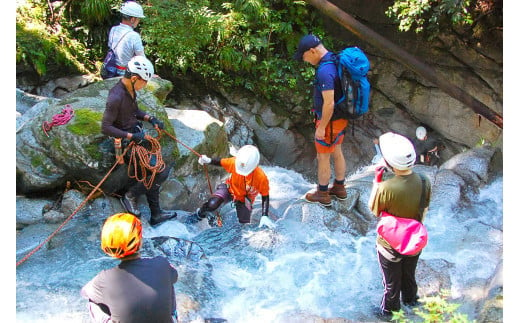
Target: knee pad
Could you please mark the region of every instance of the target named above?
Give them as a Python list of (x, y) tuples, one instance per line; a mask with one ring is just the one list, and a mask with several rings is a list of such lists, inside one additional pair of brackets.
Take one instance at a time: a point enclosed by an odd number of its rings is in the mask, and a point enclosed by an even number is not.
[(222, 204), (223, 200), (221, 197), (213, 196), (209, 198), (209, 199), (203, 206), (201, 210), (202, 211), (209, 211), (211, 212), (217, 209)]

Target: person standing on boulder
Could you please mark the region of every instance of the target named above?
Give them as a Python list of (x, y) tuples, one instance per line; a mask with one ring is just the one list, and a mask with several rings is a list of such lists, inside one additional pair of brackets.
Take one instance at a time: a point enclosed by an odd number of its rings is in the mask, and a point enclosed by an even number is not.
[(145, 56), (144, 48), (140, 34), (134, 30), (138, 25), (141, 19), (145, 18), (143, 8), (136, 1), (125, 1), (120, 8), (121, 17), (121, 23), (111, 28), (108, 39), (108, 47), (113, 49), (116, 57), (116, 64), (117, 76), (121, 76), (125, 73), (127, 64), (133, 56)]
[[(109, 92), (107, 99), (106, 108), (103, 117), (101, 130), (104, 135), (133, 141), (137, 145), (141, 145), (149, 149), (150, 143), (146, 140), (142, 121), (150, 122), (158, 131), (164, 129), (163, 122), (139, 109), (136, 99), (136, 92), (144, 88), (154, 73), (154, 68), (150, 61), (142, 56), (135, 56), (129, 62), (124, 76)], [(175, 212), (160, 209), (159, 196), (161, 184), (166, 180), (171, 169), (171, 165), (164, 168), (161, 172), (157, 172), (149, 189), (140, 181), (133, 179), (130, 187), (120, 200), (127, 212), (140, 218), (141, 214), (137, 203), (139, 196), (145, 194), (151, 213), (150, 224), (155, 225), (178, 216)]]
[[(431, 183), (427, 178), (421, 179), (421, 176), (412, 170), (416, 157), (413, 145), (406, 137), (390, 132), (379, 136), (379, 144), (383, 160), (386, 166), (376, 168), (376, 175), (368, 205), (374, 215), (378, 218), (384, 210), (396, 217), (409, 218), (422, 222), (429, 206), (431, 190)], [(378, 315), (388, 319), (392, 318), (392, 311), (399, 311), (401, 307), (401, 301), (408, 306), (418, 306), (418, 290), (415, 273), (420, 253), (408, 256), (400, 254), (382, 237), (378, 234), (376, 241), (376, 246), (379, 264), (383, 275), (384, 294)], [(382, 176), (387, 166), (395, 175), (383, 182)]]
[(177, 322), (175, 287), (174, 286), (178, 279), (178, 272), (165, 257), (142, 258), (139, 253), (142, 243), (142, 225), (140, 220), (132, 214), (124, 213), (117, 213), (106, 219), (101, 232), (101, 249), (108, 255), (121, 261), (117, 266), (100, 272), (81, 289), (80, 295), (89, 300), (88, 306), (90, 316), (93, 322)]
[[(315, 145), (317, 153), (318, 171), (318, 186), (315, 192), (306, 194), (305, 200), (312, 203), (319, 203), (325, 206), (331, 206), (331, 195), (340, 200), (346, 199), (347, 195), (345, 187), (346, 162), (341, 147), (348, 123), (346, 119), (332, 120), (335, 102), (341, 97), (340, 79), (337, 71), (336, 64), (323, 64), (335, 60), (335, 54), (327, 50), (317, 36), (310, 34), (301, 38), (297, 51), (293, 57), (298, 61), (304, 61), (316, 66), (313, 97), (313, 110), (315, 117)], [(331, 176), (330, 158), (333, 155), (335, 179), (333, 185), (329, 189), (329, 183)]]
[(223, 167), (230, 175), (225, 182), (218, 185), (215, 192), (211, 196), (188, 220), (188, 222), (195, 223), (210, 215), (210, 213), (218, 209), (223, 203), (234, 202), (239, 223), (244, 224), (249, 224), (251, 220), (252, 208), (255, 198), (259, 193), (262, 197), (262, 214), (259, 226), (275, 227), (273, 222), (269, 219), (269, 180), (262, 168), (258, 166), (260, 159), (260, 154), (256, 146), (250, 145), (245, 145), (238, 150), (236, 157), (224, 158), (211, 158), (205, 155), (201, 156), (198, 161), (202, 165), (209, 164)]

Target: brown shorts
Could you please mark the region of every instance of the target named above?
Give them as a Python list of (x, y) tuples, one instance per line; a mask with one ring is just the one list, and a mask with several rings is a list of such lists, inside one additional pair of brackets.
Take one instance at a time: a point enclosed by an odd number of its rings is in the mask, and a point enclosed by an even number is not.
[[(332, 153), (337, 145), (341, 145), (343, 141), (345, 133), (346, 128), (348, 124), (348, 121), (344, 119), (337, 119), (339, 120), (329, 121), (325, 131), (325, 140), (319, 140), (315, 139), (315, 145), (317, 153)], [(320, 120), (316, 120), (316, 128), (318, 127)], [(332, 131), (330, 130), (332, 126)]]

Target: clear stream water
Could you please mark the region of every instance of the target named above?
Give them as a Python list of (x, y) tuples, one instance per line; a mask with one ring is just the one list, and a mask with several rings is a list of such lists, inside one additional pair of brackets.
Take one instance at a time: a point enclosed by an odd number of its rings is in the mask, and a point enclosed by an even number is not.
[[(234, 212), (228, 204), (222, 210), (226, 224), (221, 228), (199, 228), (187, 227), (179, 221), (170, 221), (156, 228), (145, 226), (145, 238), (172, 236), (193, 241), (191, 253), (186, 257), (187, 245), (180, 249), (173, 238), (161, 248), (172, 254), (171, 261), (180, 273), (176, 291), (200, 302), (200, 309), (194, 310), (186, 321), (203, 322), (205, 318), (223, 318), (231, 322), (284, 322), (287, 318), (301, 312), (326, 318), (342, 317), (355, 321), (374, 321), (373, 310), (379, 305), (382, 294), (381, 276), (375, 253), (375, 233), (373, 228), (364, 236), (354, 236), (341, 230), (331, 231), (319, 221), (300, 222), (290, 216), (291, 207), (303, 194), (314, 186), (297, 173), (278, 167), (264, 167), (271, 182), (272, 213), (279, 218), (276, 229), (258, 228), (255, 224), (243, 229), (234, 219)], [(99, 248), (99, 229), (104, 219), (94, 216), (84, 216), (73, 219), (51, 242), (49, 246), (39, 251), (16, 269), (16, 321), (21, 322), (87, 322), (86, 301), (79, 296), (79, 289), (100, 270), (114, 266), (118, 262), (105, 256)], [(426, 222), (429, 232), (429, 243), (421, 256), (423, 260), (442, 259), (453, 264), (449, 271), (452, 297), (477, 297), (502, 260), (503, 190), (502, 178), (498, 178), (481, 189), (469, 207), (448, 211), (441, 205), (431, 205)], [(42, 230), (50, 231), (58, 225), (33, 225), (34, 234)], [(470, 304), (461, 308), (473, 319), (475, 314)], [(320, 219), (319, 211), (312, 211), (314, 219)], [(27, 251), (18, 250), (17, 261)], [(30, 232), (24, 232), (24, 238), (30, 237)], [(207, 258), (199, 258), (203, 251)], [(180, 218), (187, 215), (181, 211)], [(255, 204), (256, 212), (261, 208)], [(259, 215), (254, 213), (257, 222)]]

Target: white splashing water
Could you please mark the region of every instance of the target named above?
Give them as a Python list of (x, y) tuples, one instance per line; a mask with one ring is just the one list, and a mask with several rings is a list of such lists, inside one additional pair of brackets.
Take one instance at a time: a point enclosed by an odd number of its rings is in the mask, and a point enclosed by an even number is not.
[[(208, 261), (212, 266), (211, 277), (214, 285), (207, 292), (211, 300), (202, 304), (199, 312), (191, 318), (193, 322), (203, 321), (204, 316), (223, 318), (231, 322), (282, 322), (292, 315), (313, 315), (326, 318), (341, 317), (356, 321), (373, 320), (373, 310), (379, 305), (383, 290), (375, 249), (375, 231), (370, 231), (366, 236), (356, 237), (340, 231), (333, 232), (317, 222), (302, 223), (288, 219), (280, 219), (275, 230), (253, 227), (222, 233), (222, 249), (208, 244)], [(456, 211), (446, 210), (439, 206), (432, 206), (425, 222), (429, 230), (429, 243), (420, 258), (425, 260), (442, 259), (454, 264), (450, 272), (452, 297), (475, 295), (474, 285), (480, 288), (491, 277), (502, 257), (502, 179), (500, 178), (482, 189), (469, 206)], [(79, 289), (101, 269), (113, 266), (115, 262), (105, 257), (96, 259), (86, 251), (98, 242), (92, 237), (90, 243), (85, 243), (74, 252), (70, 250), (68, 260), (63, 260), (64, 254), (52, 250), (40, 251), (41, 255), (17, 271), (17, 322), (80, 322), (87, 319), (85, 300), (79, 297)], [(278, 167), (265, 167), (270, 182), (273, 211), (281, 218), (289, 205), (314, 186), (297, 173)], [(190, 231), (179, 221), (170, 221), (156, 228), (146, 227), (145, 237), (168, 235), (188, 239), (196, 239), (198, 232)], [(176, 286), (177, 293), (192, 294), (181, 275)], [(232, 239), (225, 234), (238, 234), (236, 247), (224, 242)], [(228, 205), (222, 212), (235, 213)], [(255, 213), (260, 209), (258, 200), (255, 204)], [(323, 214), (308, 214), (319, 219)], [(212, 243), (219, 243), (219, 236)], [(180, 274), (185, 264), (181, 264)]]

